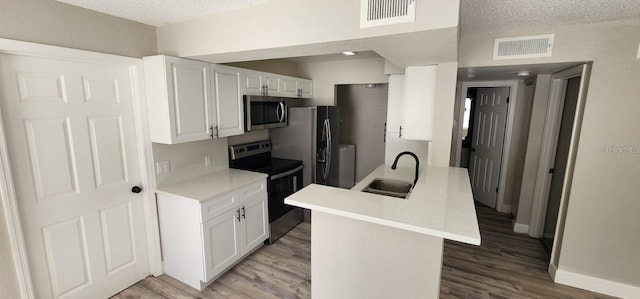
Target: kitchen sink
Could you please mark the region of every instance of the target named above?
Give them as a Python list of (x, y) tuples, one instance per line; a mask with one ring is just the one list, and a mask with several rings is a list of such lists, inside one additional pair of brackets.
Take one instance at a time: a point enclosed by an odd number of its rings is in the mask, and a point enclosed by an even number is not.
[(376, 178), (366, 187), (361, 191), (364, 192), (371, 193), (389, 196), (401, 198), (406, 198), (411, 190), (413, 185), (412, 183), (406, 181), (389, 179), (382, 179)]

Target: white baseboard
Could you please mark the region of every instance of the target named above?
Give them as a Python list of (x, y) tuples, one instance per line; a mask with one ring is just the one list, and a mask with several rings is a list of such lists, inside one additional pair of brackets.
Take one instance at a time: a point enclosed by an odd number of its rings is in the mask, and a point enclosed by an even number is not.
[(557, 283), (579, 288), (608, 295), (624, 298), (640, 298), (640, 287), (621, 283), (577, 273), (560, 268), (555, 271), (555, 277), (554, 281)]
[(514, 223), (513, 230), (516, 233), (520, 233), (527, 234), (529, 231), (529, 225), (517, 223), (518, 222)]

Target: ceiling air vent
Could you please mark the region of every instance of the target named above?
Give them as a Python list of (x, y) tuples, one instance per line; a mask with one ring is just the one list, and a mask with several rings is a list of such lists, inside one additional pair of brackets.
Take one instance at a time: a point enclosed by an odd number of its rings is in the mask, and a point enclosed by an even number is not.
[(385, 25), (395, 24), (415, 21), (415, 12), (416, 0), (361, 0), (361, 18), (360, 27), (362, 28)]
[(554, 38), (554, 34), (529, 36), (506, 38), (495, 38), (493, 59), (496, 60), (509, 59), (528, 58), (551, 57)]

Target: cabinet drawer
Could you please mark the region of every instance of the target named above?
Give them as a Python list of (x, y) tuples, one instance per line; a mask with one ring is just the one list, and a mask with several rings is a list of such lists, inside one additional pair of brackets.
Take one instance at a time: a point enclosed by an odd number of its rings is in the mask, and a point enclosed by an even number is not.
[(202, 219), (201, 222), (203, 223), (237, 206), (240, 198), (238, 192), (229, 192), (229, 193), (213, 198), (202, 203), (201, 206)]
[(254, 183), (243, 188), (239, 190), (238, 190), (237, 194), (239, 199), (242, 199), (243, 204), (246, 200), (250, 200), (256, 196), (257, 194), (262, 193), (264, 193), (265, 197), (267, 193), (266, 186), (266, 182), (265, 180), (261, 180), (261, 181)]

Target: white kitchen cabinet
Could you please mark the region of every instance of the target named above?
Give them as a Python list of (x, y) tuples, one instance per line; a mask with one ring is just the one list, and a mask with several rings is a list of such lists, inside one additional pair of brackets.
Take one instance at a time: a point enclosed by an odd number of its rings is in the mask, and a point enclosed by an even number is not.
[(266, 95), (271, 96), (282, 96), (281, 87), (281, 76), (279, 75), (267, 73), (263, 73), (263, 80), (265, 87), (266, 91)]
[(388, 133), (398, 137), (404, 120), (404, 99), (405, 79), (405, 75), (389, 75), (388, 92), (387, 119), (386, 129)]
[(393, 75), (389, 76), (387, 119), (387, 134), (392, 137), (415, 140), (432, 140), (433, 118), (435, 98), (437, 66), (427, 66), (407, 67), (405, 75)]
[(264, 199), (262, 193), (258, 192), (254, 189), (247, 190), (243, 196), (244, 198), (244, 203), (241, 209), (241, 213), (243, 218), (243, 223), (244, 227), (242, 231), (244, 235), (242, 239), (242, 254), (246, 254), (251, 250), (264, 242), (264, 240), (268, 238), (269, 233), (267, 223), (268, 225), (268, 207), (267, 200)]
[(238, 215), (237, 210), (230, 210), (223, 214), (202, 224), (204, 259), (205, 264), (204, 271), (204, 283), (212, 279), (237, 261), (242, 254), (241, 249), (241, 245), (239, 235), (241, 222), (237, 220)]
[(263, 244), (269, 235), (268, 218), (268, 198), (266, 190), (266, 178), (226, 193), (200, 201), (193, 199), (162, 193), (157, 193), (158, 212), (164, 268), (165, 273), (199, 290), (203, 288), (244, 257)]
[(222, 65), (212, 65), (213, 88), (212, 88), (215, 100), (215, 105), (217, 113), (214, 128), (217, 128), (217, 137), (223, 137), (244, 134), (244, 114), (243, 101), (241, 89), (241, 80), (242, 76), (241, 69)]
[(244, 94), (248, 95), (269, 96), (282, 96), (281, 87), (281, 76), (279, 75), (263, 72), (248, 70), (242, 70), (243, 78), (243, 90)]
[(433, 131), (434, 113), (437, 70), (437, 66), (433, 65), (431, 66), (423, 66), (407, 67), (405, 75), (405, 95), (403, 128), (401, 138), (417, 140), (431, 140)]
[(212, 132), (211, 124), (217, 123), (215, 110), (211, 96), (210, 89), (211, 83), (209, 63), (161, 55), (157, 55), (143, 58), (146, 92), (150, 126), (150, 137), (152, 142), (172, 144), (211, 138)]
[(312, 98), (312, 80), (297, 78), (293, 77), (283, 76), (282, 83), (282, 92), (283, 96), (297, 98)]
[(264, 85), (262, 76), (261, 72), (248, 70), (243, 70), (242, 75), (242, 84), (243, 94), (248, 95), (264, 95), (265, 90), (264, 89)]

